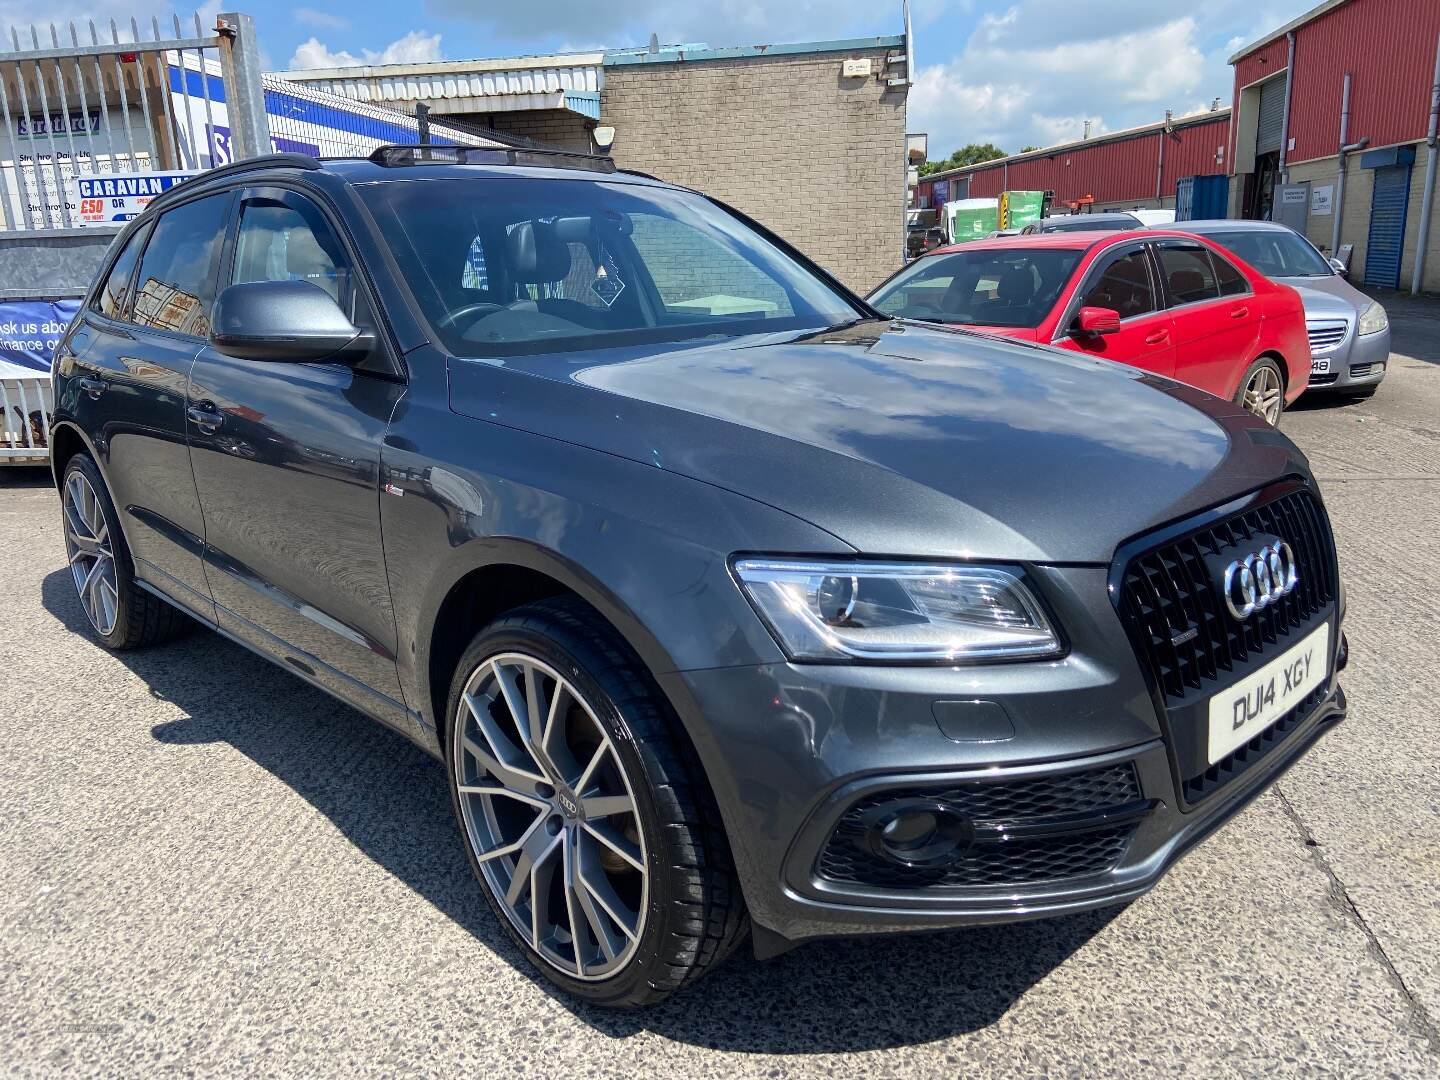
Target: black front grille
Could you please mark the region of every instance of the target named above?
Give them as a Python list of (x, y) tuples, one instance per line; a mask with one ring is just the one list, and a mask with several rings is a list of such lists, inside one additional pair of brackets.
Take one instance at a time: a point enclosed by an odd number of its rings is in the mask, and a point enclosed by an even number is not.
[(1333, 384), (1339, 376), (1335, 373), (1316, 373), (1310, 375), (1308, 381), (1308, 385), (1312, 387)]
[[(1103, 873), (1113, 868), (1123, 854), (1136, 827), (1135, 820), (1084, 830), (1083, 816), (1135, 805), (1142, 797), (1134, 768), (1129, 762), (1082, 771), (1007, 781), (978, 781), (931, 788), (900, 788), (866, 797), (850, 807), (835, 828), (819, 859), (818, 870), (822, 878), (879, 888), (904, 889), (1036, 884)], [(1061, 818), (1074, 821), (1077, 831), (975, 844), (942, 867), (912, 867), (889, 861), (870, 850), (865, 841), (867, 810), (901, 799), (935, 802), (982, 826), (993, 822), (1017, 827)]]
[[(1291, 633), (1308, 625), (1336, 600), (1337, 576), (1332, 536), (1323, 510), (1309, 490), (1296, 489), (1252, 506), (1229, 517), (1181, 535), (1131, 558), (1123, 573), (1119, 610), (1168, 706), (1178, 705), (1206, 690), (1241, 665), (1288, 646)], [(1296, 590), (1243, 620), (1236, 620), (1225, 607), (1216, 575), (1206, 559), (1238, 545), (1243, 549), (1260, 536), (1275, 536), (1287, 542), (1295, 554), (1299, 577)]]

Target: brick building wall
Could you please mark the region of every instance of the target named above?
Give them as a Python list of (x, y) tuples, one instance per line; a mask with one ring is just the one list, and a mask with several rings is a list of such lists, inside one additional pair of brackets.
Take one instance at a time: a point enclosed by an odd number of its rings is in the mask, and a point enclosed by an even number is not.
[(542, 145), (589, 154), (594, 151), (590, 133), (595, 123), (574, 112), (555, 109), (551, 110), (529, 110), (505, 112), (456, 114), (457, 118), (504, 134), (531, 138)]
[[(905, 196), (904, 142), (906, 89), (886, 86), (888, 54), (904, 50), (877, 47), (853, 51), (640, 63), (606, 66), (600, 122), (617, 128), (613, 154), (618, 164), (706, 192), (759, 220), (857, 291), (865, 292), (897, 268), (902, 248)], [(844, 59), (871, 59), (871, 76), (851, 79), (841, 75)]]

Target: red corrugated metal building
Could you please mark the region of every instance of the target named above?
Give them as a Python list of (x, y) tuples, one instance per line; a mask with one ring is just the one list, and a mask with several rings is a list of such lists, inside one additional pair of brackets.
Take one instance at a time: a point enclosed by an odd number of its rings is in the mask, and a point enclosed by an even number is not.
[(1173, 207), (1178, 178), (1224, 172), (1230, 110), (1223, 109), (1097, 136), (934, 175), (918, 182), (916, 206), (935, 206), (947, 199), (935, 196), (936, 181), (941, 183), (941, 195), (951, 198), (995, 197), (1003, 190), (1052, 190), (1056, 206), (1091, 198), (1095, 210), (1147, 207)]
[[(1296, 226), (1326, 251), (1352, 245), (1352, 276), (1378, 286), (1410, 287), (1419, 245), (1429, 121), (1440, 39), (1440, 0), (1328, 0), (1241, 50), (1230, 59), (1234, 69), (1231, 211), (1234, 216), (1275, 218)], [(1439, 228), (1432, 221), (1423, 273), (1427, 290), (1440, 290)], [(1350, 91), (1343, 184), (1340, 135), (1343, 92), (1348, 74)]]

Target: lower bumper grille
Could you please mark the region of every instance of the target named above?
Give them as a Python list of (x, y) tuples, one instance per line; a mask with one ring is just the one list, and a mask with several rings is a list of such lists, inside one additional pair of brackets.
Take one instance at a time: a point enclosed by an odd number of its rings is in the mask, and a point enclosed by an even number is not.
[(1325, 697), (1327, 685), (1323, 684), (1314, 690), (1271, 726), (1200, 774), (1184, 781), (1182, 794), (1188, 803), (1193, 804), (1224, 786), (1266, 756), (1272, 748), (1300, 726)]
[(1378, 365), (1372, 362), (1363, 364), (1351, 365), (1349, 369), (1349, 375), (1353, 378), (1367, 377), (1372, 374)]
[(1312, 387), (1334, 384), (1338, 377), (1337, 373), (1332, 372), (1330, 373), (1310, 374), (1308, 381), (1308, 385)]
[[(840, 819), (818, 861), (819, 875), (830, 880), (879, 888), (904, 890), (1038, 884), (1100, 874), (1113, 869), (1125, 852), (1145, 808), (1134, 766), (1123, 763), (1077, 772), (1009, 781), (979, 781), (938, 788), (900, 788), (868, 796), (851, 806)], [(971, 823), (975, 840), (943, 865), (912, 866), (883, 857), (868, 841), (875, 812), (890, 803), (929, 804)], [(1114, 813), (1128, 811), (1131, 816), (1117, 822)]]

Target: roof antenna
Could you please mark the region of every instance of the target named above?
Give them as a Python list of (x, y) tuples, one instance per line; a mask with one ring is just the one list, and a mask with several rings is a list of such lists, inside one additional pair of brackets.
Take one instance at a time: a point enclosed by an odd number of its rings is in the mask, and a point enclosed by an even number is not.
[(658, 34), (651, 32), (648, 50), (650, 54), (655, 54), (659, 52)]

